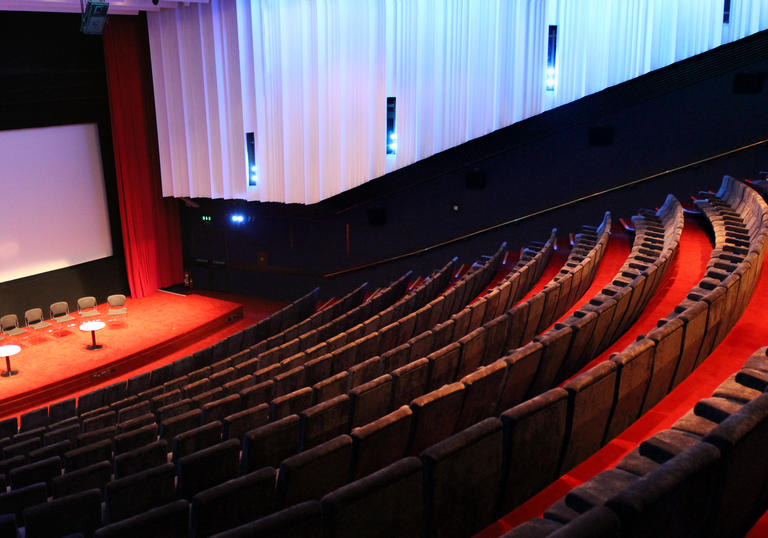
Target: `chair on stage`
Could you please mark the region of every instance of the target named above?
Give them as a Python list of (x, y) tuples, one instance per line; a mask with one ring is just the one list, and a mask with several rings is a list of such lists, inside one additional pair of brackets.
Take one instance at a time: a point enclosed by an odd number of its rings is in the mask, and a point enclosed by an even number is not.
[(44, 322), (43, 309), (38, 307), (30, 309), (25, 312), (25, 321), (27, 326), (37, 330), (50, 326), (50, 323)]
[(24, 333), (26, 329), (19, 327), (19, 320), (17, 314), (8, 314), (0, 318), (0, 330), (4, 335), (12, 336)]
[(82, 297), (77, 300), (78, 312), (81, 317), (85, 317), (96, 316), (100, 314), (96, 307), (97, 303), (95, 297), (91, 296), (85, 296), (87, 297)]
[(115, 295), (110, 295), (107, 299), (109, 306), (107, 314), (110, 315), (119, 315), (127, 313), (127, 309), (125, 306), (126, 296), (122, 294), (113, 294)]
[(58, 322), (62, 322), (69, 321), (75, 319), (70, 313), (69, 309), (68, 302), (64, 301), (60, 301), (54, 303), (50, 305), (50, 319)]

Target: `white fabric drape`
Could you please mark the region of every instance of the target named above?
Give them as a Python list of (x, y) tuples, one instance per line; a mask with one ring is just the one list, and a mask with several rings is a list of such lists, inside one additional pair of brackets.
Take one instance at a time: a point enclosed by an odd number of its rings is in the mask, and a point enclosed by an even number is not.
[[(393, 168), (398, 168), (520, 120), (541, 110), (542, 84), (546, 63), (546, 38), (530, 30), (544, 25), (544, 2), (496, 0), (488, 1), (445, 0), (440, 2), (415, 2), (407, 0), (387, 1), (387, 25), (394, 29), (387, 51), (393, 60), (387, 75), (388, 91), (397, 98), (397, 153)], [(374, 150), (381, 152), (383, 140)]]
[[(723, 25), (723, 0), (214, 0), (148, 14), (164, 195), (314, 203), (381, 175), (530, 116), (768, 27), (768, 0), (731, 0), (730, 24)], [(548, 25), (558, 25), (555, 91), (545, 91)], [(386, 157), (386, 97), (397, 97), (397, 155)], [(259, 185), (247, 188), (245, 132), (255, 132)]]

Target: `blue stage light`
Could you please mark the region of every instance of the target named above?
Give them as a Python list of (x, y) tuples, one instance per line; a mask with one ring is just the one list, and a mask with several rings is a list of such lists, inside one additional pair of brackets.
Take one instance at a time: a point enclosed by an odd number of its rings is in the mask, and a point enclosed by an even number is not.
[(396, 97), (387, 97), (386, 120), (386, 133), (387, 137), (386, 142), (386, 154), (394, 156), (396, 153), (397, 149), (396, 118)]
[(241, 214), (232, 214), (231, 217), (231, 221), (234, 223), (239, 224), (244, 222), (245, 220), (244, 216)]
[(546, 81), (546, 91), (554, 91), (556, 84), (556, 56), (557, 34), (557, 25), (550, 25), (548, 28), (548, 43), (547, 58)]
[(258, 187), (259, 178), (258, 173), (258, 166), (256, 162), (255, 143), (255, 137), (253, 132), (246, 132), (246, 149), (247, 171), (247, 184), (248, 188), (254, 188)]

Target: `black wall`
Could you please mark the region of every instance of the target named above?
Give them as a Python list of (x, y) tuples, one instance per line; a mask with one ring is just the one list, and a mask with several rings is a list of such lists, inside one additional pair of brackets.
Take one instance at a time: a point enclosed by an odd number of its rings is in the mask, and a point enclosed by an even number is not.
[[(82, 123), (94, 123), (98, 125), (107, 195), (114, 255), (108, 258), (5, 283), (0, 283), (0, 315), (15, 313), (22, 319), (25, 309), (40, 306), (46, 313), (51, 302), (68, 300), (72, 309), (76, 308), (75, 301), (80, 296), (93, 295), (102, 303), (110, 293), (127, 293), (127, 288), (116, 185), (102, 40), (100, 36), (85, 36), (79, 33), (80, 16), (76, 14), (1, 12), (0, 18), (0, 130), (5, 130)], [(66, 227), (68, 215), (79, 210), (64, 199), (62, 205), (61, 225)]]
[[(746, 94), (741, 80), (760, 81), (768, 70), (768, 31), (744, 39), (552, 110), (430, 158), (313, 206), (196, 199), (202, 207), (183, 211), (184, 258), (197, 286), (290, 299), (319, 284), (325, 295), (337, 294), (364, 280), (380, 285), (410, 268), (423, 275), (456, 255), (470, 263), (482, 254), (489, 254), (504, 239), (515, 249), (534, 239), (543, 240), (554, 225), (565, 235), (584, 223), (598, 224), (606, 208), (625, 218), (639, 207), (658, 207), (669, 192), (684, 200), (701, 189), (717, 190), (723, 173), (749, 178), (768, 168), (768, 149), (763, 145), (617, 191), (605, 193), (474, 238), (375, 267), (331, 277), (327, 273), (419, 250), (496, 224), (521, 217), (763, 139), (768, 139), (768, 91), (764, 85), (748, 85)], [(246, 223), (235, 226), (228, 221), (231, 212), (245, 213)], [(477, 177), (482, 176), (486, 186), (477, 189)], [(212, 222), (202, 222), (201, 215), (213, 216)]]

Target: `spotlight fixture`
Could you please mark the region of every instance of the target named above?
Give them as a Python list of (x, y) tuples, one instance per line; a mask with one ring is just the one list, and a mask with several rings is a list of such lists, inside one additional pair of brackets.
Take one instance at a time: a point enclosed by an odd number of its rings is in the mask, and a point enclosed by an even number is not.
[(231, 221), (236, 224), (240, 224), (244, 222), (245, 222), (245, 217), (241, 214), (232, 214), (231, 217)]

